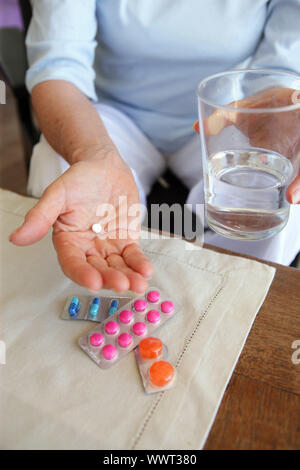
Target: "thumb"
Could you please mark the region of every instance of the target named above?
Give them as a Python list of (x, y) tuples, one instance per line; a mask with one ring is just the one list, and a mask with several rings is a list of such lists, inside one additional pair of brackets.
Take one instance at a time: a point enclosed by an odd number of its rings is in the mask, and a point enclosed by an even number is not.
[[(203, 128), (206, 135), (211, 136), (215, 136), (219, 134), (223, 129), (233, 123), (235, 119), (230, 113), (219, 109), (212, 112), (210, 116), (209, 116), (203, 120)], [(193, 128), (199, 135), (200, 131), (199, 126), (199, 121), (197, 121), (193, 124)]]
[(299, 173), (295, 180), (291, 183), (286, 192), (286, 196), (288, 201), (293, 204), (300, 204), (300, 171)]
[(52, 183), (44, 192), (40, 200), (26, 215), (23, 224), (11, 234), (9, 240), (16, 245), (23, 246), (32, 244), (40, 240), (44, 237), (55, 222), (62, 211), (64, 205), (64, 201), (61, 195), (62, 193), (56, 183)]
[(209, 136), (215, 136), (219, 134), (223, 129), (234, 123), (235, 123), (236, 119), (235, 114), (221, 109), (217, 109), (211, 113), (208, 117), (204, 119), (203, 124), (205, 134)]

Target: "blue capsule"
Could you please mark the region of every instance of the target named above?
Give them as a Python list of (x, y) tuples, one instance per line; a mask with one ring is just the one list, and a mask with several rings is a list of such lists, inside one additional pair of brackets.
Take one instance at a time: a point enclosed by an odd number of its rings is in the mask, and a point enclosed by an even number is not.
[(98, 297), (94, 298), (90, 306), (89, 312), (92, 317), (97, 316), (99, 309), (100, 303), (100, 299), (101, 298)]
[(110, 316), (116, 312), (118, 308), (118, 301), (114, 299), (114, 300), (111, 301), (110, 307), (108, 312), (108, 316)]
[(69, 313), (71, 317), (76, 317), (78, 314), (80, 307), (80, 305), (78, 297), (73, 297), (71, 300), (68, 310)]

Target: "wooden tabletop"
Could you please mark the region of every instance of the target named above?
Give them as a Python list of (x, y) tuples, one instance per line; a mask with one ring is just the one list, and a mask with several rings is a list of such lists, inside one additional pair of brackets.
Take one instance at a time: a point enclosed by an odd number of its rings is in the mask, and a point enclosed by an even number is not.
[[(276, 267), (276, 274), (265, 301), (256, 318), (238, 362), (224, 395), (217, 415), (205, 445), (204, 449), (300, 449), (300, 364), (294, 363), (300, 360), (300, 270), (272, 263), (265, 263)], [(231, 252), (206, 245), (207, 248), (224, 253), (239, 255)], [(299, 353), (291, 347), (295, 340), (299, 340), (298, 347)]]

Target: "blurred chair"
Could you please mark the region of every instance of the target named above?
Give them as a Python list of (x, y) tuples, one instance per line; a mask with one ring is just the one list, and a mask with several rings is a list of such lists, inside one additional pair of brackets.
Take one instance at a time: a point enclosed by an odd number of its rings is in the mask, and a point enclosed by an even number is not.
[(19, 4), (23, 19), (24, 27), (24, 31), (14, 27), (6, 27), (0, 28), (0, 69), (7, 83), (11, 88), (16, 99), (18, 113), (21, 124), (25, 163), (28, 171), (33, 145), (38, 141), (39, 133), (33, 121), (30, 99), (30, 97), (25, 86), (25, 77), (27, 66), (27, 61), (25, 45), (25, 35), (30, 21), (31, 13), (31, 8), (29, 0), (19, 0)]

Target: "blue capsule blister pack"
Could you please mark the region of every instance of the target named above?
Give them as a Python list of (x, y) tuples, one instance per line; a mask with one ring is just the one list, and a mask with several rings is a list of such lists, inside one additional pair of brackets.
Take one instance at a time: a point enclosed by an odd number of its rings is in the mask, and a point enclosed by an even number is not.
[(79, 295), (77, 296), (68, 296), (65, 303), (61, 316), (62, 319), (67, 320), (86, 320), (98, 322), (101, 322), (121, 308), (131, 300), (131, 297), (123, 297), (116, 295), (112, 297), (100, 296), (89, 296)]

